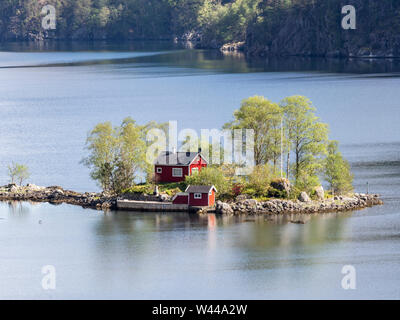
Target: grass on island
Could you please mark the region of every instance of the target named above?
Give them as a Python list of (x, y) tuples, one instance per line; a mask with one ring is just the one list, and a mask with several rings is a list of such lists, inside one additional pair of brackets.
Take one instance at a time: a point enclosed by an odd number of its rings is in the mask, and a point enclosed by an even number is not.
[[(237, 190), (237, 186), (234, 185), (230, 186), (230, 190), (226, 190), (222, 192), (217, 192), (217, 200), (234, 200), (237, 196), (241, 194), (246, 195), (250, 198), (254, 199), (258, 201), (267, 201), (274, 198), (279, 198), (281, 199), (288, 198), (287, 193), (284, 191), (278, 190), (270, 186), (266, 187), (264, 192), (258, 191), (250, 185), (243, 184)], [(184, 182), (168, 183), (161, 183), (157, 184), (159, 192), (162, 194), (166, 194), (169, 196), (173, 196), (180, 192), (184, 192), (187, 187), (190, 183), (183, 181)], [(122, 194), (132, 193), (145, 194), (154, 194), (155, 184), (147, 183), (142, 183), (133, 186), (127, 189), (123, 190)], [(198, 183), (201, 185), (208, 185), (208, 183)]]
[[(173, 196), (177, 193), (182, 192), (186, 189), (187, 185), (185, 182), (178, 182), (176, 183), (163, 183), (157, 184), (160, 193), (163, 193), (168, 195), (169, 196)], [(130, 193), (150, 194), (154, 194), (155, 184), (147, 183), (141, 183), (143, 184), (138, 184), (131, 187), (122, 191), (123, 194)]]

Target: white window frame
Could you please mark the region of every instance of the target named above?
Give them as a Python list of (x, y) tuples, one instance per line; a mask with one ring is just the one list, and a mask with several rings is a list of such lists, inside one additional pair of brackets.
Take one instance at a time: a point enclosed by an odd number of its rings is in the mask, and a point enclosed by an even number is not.
[[(182, 177), (183, 175), (183, 169), (181, 168), (172, 168), (172, 176), (175, 177)], [(175, 174), (175, 170), (180, 170), (180, 174)]]
[(191, 169), (191, 171), (192, 175), (196, 173), (199, 173), (199, 168), (197, 167), (195, 167)]
[(162, 167), (157, 167), (156, 169), (156, 173), (158, 173), (158, 174), (162, 173)]
[(202, 199), (202, 193), (194, 193), (194, 199)]

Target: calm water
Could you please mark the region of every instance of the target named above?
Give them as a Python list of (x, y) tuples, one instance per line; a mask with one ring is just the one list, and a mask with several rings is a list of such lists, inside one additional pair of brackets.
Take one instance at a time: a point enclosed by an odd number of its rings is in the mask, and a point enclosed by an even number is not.
[[(88, 177), (88, 171), (80, 163), (87, 132), (98, 122), (110, 120), (117, 124), (128, 115), (140, 122), (178, 120), (180, 128), (219, 128), (229, 120), (242, 99), (257, 94), (278, 101), (287, 95), (300, 94), (308, 96), (318, 108), (318, 115), (330, 125), (332, 138), (341, 140), (343, 152), (350, 161), (356, 177), (355, 185), (358, 191), (365, 191), (368, 180), (371, 191), (383, 194), (385, 205), (349, 214), (269, 218), (234, 218), (177, 214), (144, 214), (124, 212), (105, 213), (66, 205), (0, 203), (0, 298), (334, 298), (400, 298), (400, 153), (399, 62), (289, 59), (247, 61), (241, 57), (224, 57), (217, 52), (188, 50), (166, 44), (84, 45), (63, 43), (42, 47), (27, 45), (9, 45), (0, 47), (0, 185), (7, 182), (6, 167), (12, 160), (28, 164), (32, 173), (31, 181), (40, 185), (58, 185), (81, 191), (97, 190), (96, 186)], [(41, 286), (43, 265), (55, 265), (57, 274), (57, 289), (45, 292)], [(342, 265), (353, 265), (357, 272), (357, 290), (341, 289)], [(306, 224), (289, 223), (293, 220), (304, 219)]]

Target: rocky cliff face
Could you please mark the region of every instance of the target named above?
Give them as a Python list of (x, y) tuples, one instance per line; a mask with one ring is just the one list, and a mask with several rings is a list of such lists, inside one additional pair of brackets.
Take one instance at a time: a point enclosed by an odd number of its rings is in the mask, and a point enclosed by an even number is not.
[[(279, 18), (272, 21), (272, 17), (264, 14), (263, 21), (251, 24), (248, 29), (246, 45), (246, 51), (251, 55), (279, 55), (352, 57), (400, 57), (400, 1), (355, 0), (351, 1), (333, 0), (317, 1), (319, 4), (296, 7), (279, 12)], [(344, 16), (341, 12), (342, 6), (352, 4), (356, 9), (356, 30), (344, 30), (341, 23)]]

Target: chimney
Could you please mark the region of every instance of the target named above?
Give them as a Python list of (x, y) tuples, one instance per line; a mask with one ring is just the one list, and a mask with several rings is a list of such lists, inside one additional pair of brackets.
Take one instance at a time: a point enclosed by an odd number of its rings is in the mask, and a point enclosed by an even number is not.
[(198, 153), (201, 153), (202, 149), (199, 147), (198, 149)]

